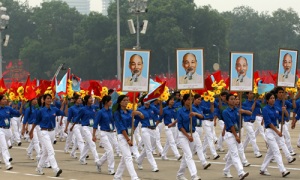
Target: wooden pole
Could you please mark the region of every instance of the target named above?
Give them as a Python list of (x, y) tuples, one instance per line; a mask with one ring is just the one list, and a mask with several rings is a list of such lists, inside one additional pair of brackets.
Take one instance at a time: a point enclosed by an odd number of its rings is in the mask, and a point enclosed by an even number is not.
[[(193, 100), (191, 96), (191, 91), (193, 90), (189, 90), (189, 98), (191, 98), (190, 103), (190, 114), (192, 112), (192, 108)], [(193, 134), (192, 129), (192, 117), (190, 117), (190, 132), (192, 137), (192, 132)]]
[[(285, 105), (286, 90), (285, 86), (284, 88), (283, 86), (284, 92), (284, 93), (282, 101), (282, 107), (286, 106)], [(282, 134), (283, 129), (284, 119), (284, 113), (282, 110), (282, 115), (281, 124), (280, 131)]]
[[(133, 138), (134, 130), (133, 132), (134, 126), (134, 116), (132, 116), (132, 120), (131, 135), (131, 141), (133, 144)], [(133, 110), (134, 112), (134, 108), (136, 103), (136, 92), (134, 92), (133, 95)]]
[[(242, 118), (242, 114), (239, 114), (239, 137), (241, 141), (241, 130), (242, 126), (241, 128)], [(243, 108), (242, 107), (242, 92), (239, 92), (239, 109)]]

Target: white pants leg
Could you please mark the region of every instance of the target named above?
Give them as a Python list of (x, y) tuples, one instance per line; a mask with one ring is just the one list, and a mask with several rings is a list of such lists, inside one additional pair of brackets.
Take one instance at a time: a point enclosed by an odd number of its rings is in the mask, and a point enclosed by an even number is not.
[(269, 147), (266, 155), (263, 162), (261, 167), (261, 171), (265, 171), (266, 170), (268, 165), (273, 157), (274, 157), (278, 166), (280, 172), (282, 172), (286, 171), (286, 170), (283, 164), (282, 157), (280, 153), (280, 151), (277, 142), (280, 138), (272, 129), (268, 128), (267, 127), (265, 135)]
[(75, 131), (70, 131), (71, 126), (72, 128), (73, 123), (69, 123), (68, 130), (68, 132), (65, 144), (65, 149), (64, 147), (66, 153), (67, 152), (69, 151), (69, 148), (73, 139), (73, 132)]
[(244, 143), (243, 142), (244, 149), (246, 149), (248, 144), (249, 144), (250, 141), (251, 144), (255, 155), (256, 154), (260, 154), (259, 149), (256, 143), (256, 140), (253, 123), (249, 122), (244, 122), (244, 127), (247, 131), (247, 133)]
[(140, 156), (140, 152), (139, 154), (137, 143), (135, 139), (135, 136), (133, 136), (133, 142), (132, 140), (133, 146), (130, 146), (130, 149), (133, 154), (134, 158), (136, 159)]
[(75, 135), (76, 136), (78, 148), (80, 152), (80, 156), (79, 160), (84, 161), (86, 157), (83, 153), (84, 148), (85, 144), (82, 136), (82, 130), (81, 132), (82, 126), (79, 124), (75, 124), (73, 130), (73, 135)]
[(285, 124), (283, 126), (283, 133), (282, 131), (285, 141), (285, 142), (289, 151), (290, 152), (294, 152), (291, 142), (291, 139), (289, 131), (290, 122), (285, 122)]
[(266, 141), (264, 129), (265, 128), (261, 125), (263, 118), (262, 116), (256, 116), (255, 124), (257, 125), (257, 129), (255, 131), (255, 136), (257, 137), (258, 134), (262, 134), (261, 135), (265, 141)]
[(141, 128), (142, 134), (143, 144), (144, 142), (144, 148), (140, 155), (137, 159), (137, 162), (140, 164), (142, 164), (144, 158), (147, 156), (147, 159), (150, 164), (152, 168), (153, 169), (154, 169), (158, 168), (155, 160), (152, 154), (152, 142), (155, 141), (156, 135), (156, 131), (155, 129), (153, 130), (146, 128)]
[(282, 151), (284, 154), (287, 160), (290, 161), (292, 158), (291, 154), (290, 156), (290, 151), (289, 151), (285, 142), (285, 140), (283, 136), (276, 139), (276, 140), (278, 144), (278, 145), (282, 150)]
[(203, 128), (201, 127), (195, 127), (195, 129), (198, 134), (200, 139), (202, 138), (203, 130)]
[(90, 127), (86, 126), (83, 126), (82, 129), (82, 133), (84, 134), (82, 134), (85, 139), (86, 143), (91, 151), (94, 157), (95, 162), (98, 162), (99, 161), (99, 157), (96, 149), (96, 145), (94, 141), (93, 143), (92, 136), (91, 132)]
[(13, 139), (15, 143), (17, 143), (21, 142), (21, 138), (20, 140), (21, 135), (19, 129), (20, 131), (20, 117), (15, 117), (11, 118), (11, 127), (13, 130)]
[(202, 144), (198, 133), (193, 133), (193, 140), (194, 140), (192, 144), (191, 142), (192, 152), (197, 152), (197, 155), (203, 166), (206, 164), (207, 164), (207, 162), (204, 156), (203, 151)]
[(221, 131), (218, 141), (217, 145), (217, 149), (219, 149), (223, 147), (223, 138), (222, 133), (224, 126), (224, 121), (223, 120), (219, 120), (218, 123), (220, 127)]
[[(161, 129), (157, 128), (156, 128), (155, 132), (156, 130), (156, 135), (155, 139), (156, 147), (158, 150), (161, 155), (163, 150), (161, 143), (160, 138), (161, 140), (160, 134), (160, 130)], [(161, 122), (160, 124), (162, 124)]]
[(231, 165), (234, 165), (238, 173), (238, 175), (240, 175), (244, 173), (243, 166), (240, 159), (238, 149), (238, 144), (233, 134), (229, 132), (226, 132), (224, 138), (225, 142), (226, 141), (228, 148), (228, 155), (225, 167), (223, 170), (225, 172), (229, 172), (229, 169)]
[(173, 134), (172, 129), (176, 128), (174, 127), (168, 128), (168, 126), (165, 126), (166, 142), (164, 148), (162, 152), (162, 156), (166, 156), (168, 151), (169, 147), (171, 147), (171, 149), (173, 152), (176, 158), (178, 158), (180, 155), (176, 146)]
[(132, 159), (130, 150), (130, 146), (128, 144), (126, 140), (122, 134), (119, 134), (118, 137), (119, 142), (119, 146), (123, 156), (122, 157), (115, 174), (114, 178), (119, 179), (121, 179), (126, 166), (128, 171), (131, 178), (131, 180), (135, 180), (139, 178), (138, 177), (136, 171), (135, 171)]
[(54, 172), (58, 171), (59, 169), (55, 158), (55, 154), (54, 149), (52, 143), (55, 137), (55, 131), (51, 131), (41, 130), (41, 134), (42, 142), (41, 140), (43, 150), (42, 153), (41, 157), (38, 164), (38, 168), (42, 168), (46, 160), (48, 159), (51, 166)]
[(106, 160), (108, 163), (108, 170), (114, 171), (114, 162), (115, 164), (114, 157), (114, 153), (112, 145), (110, 141), (109, 140), (109, 136), (112, 136), (113, 134), (113, 132), (110, 132), (100, 131), (101, 137), (100, 137), (102, 142), (102, 146), (104, 147), (105, 152), (103, 156), (101, 157), (99, 161), (100, 165), (103, 165)]
[[(186, 167), (188, 167), (189, 171), (191, 176), (193, 176), (197, 175), (197, 169), (195, 163), (193, 159), (192, 149), (190, 148), (193, 148), (193, 142), (190, 142), (184, 134), (180, 131), (179, 132), (179, 137), (178, 137), (180, 141), (181, 147), (182, 145), (183, 157), (180, 166), (179, 171), (178, 169), (177, 176), (185, 175), (184, 174)], [(197, 133), (193, 133), (193, 139), (195, 134)]]
[(2, 156), (5, 164), (7, 166), (11, 165), (10, 161), (9, 163), (10, 154), (8, 150), (7, 141), (7, 139), (11, 138), (12, 134), (10, 130), (11, 129), (6, 129), (0, 128), (0, 144)]
[(214, 157), (217, 156), (216, 150), (214, 144), (213, 132), (214, 126), (213, 127), (214, 123), (213, 121), (205, 120), (203, 122), (203, 127), (205, 132), (205, 136), (203, 145), (203, 149), (204, 153), (205, 151), (207, 144), (210, 149), (211, 153)]
[[(37, 154), (37, 158), (39, 159), (41, 151), (40, 144), (38, 137), (37, 130), (35, 129), (37, 129), (36, 127), (33, 131), (33, 137), (30, 143), (28, 149), (27, 147), (27, 152), (28, 154), (32, 154), (33, 149), (35, 150)], [(28, 124), (28, 128), (30, 132), (31, 131), (32, 125), (30, 124)]]

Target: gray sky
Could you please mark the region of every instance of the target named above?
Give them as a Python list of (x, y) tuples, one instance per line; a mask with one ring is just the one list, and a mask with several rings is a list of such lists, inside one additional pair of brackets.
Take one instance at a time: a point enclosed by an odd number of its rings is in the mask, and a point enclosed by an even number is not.
[[(300, 0), (194, 0), (197, 5), (197, 6), (201, 6), (211, 4), (212, 8), (216, 9), (221, 12), (225, 11), (229, 11), (238, 6), (245, 5), (249, 6), (258, 11), (261, 12), (265, 11), (272, 12), (278, 9), (279, 8), (285, 9), (285, 10), (291, 7), (299, 14), (300, 14)], [(91, 10), (94, 11), (101, 12), (101, 4), (102, 0), (90, 0), (91, 2)], [(30, 7), (31, 6), (37, 6), (43, 1), (41, 0), (29, 0)], [(19, 0), (17, 1), (23, 2), (26, 0)]]

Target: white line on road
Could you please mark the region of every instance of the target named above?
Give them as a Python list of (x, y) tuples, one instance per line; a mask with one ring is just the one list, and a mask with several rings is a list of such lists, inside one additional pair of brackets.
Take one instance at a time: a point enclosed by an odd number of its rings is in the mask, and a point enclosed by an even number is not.
[(9, 171), (5, 171), (3, 172), (14, 174), (18, 174), (20, 172)]
[(30, 176), (34, 176), (37, 177), (42, 175), (30, 174), (25, 174), (24, 175)]
[(55, 177), (47, 176), (47, 178), (56, 179), (63, 179), (65, 178)]

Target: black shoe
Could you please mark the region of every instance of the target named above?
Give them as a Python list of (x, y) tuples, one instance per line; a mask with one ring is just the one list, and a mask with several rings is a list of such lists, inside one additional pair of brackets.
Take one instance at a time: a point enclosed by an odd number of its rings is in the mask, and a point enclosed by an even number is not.
[(13, 159), (14, 158), (9, 158), (9, 162), (11, 162)]
[(58, 172), (57, 172), (55, 177), (59, 177), (62, 172), (61, 168), (60, 170), (59, 168)]
[(56, 144), (57, 142), (57, 140), (54, 140), (53, 144)]
[(89, 157), (89, 155), (87, 155), (86, 158), (87, 160)]
[(12, 149), (12, 146), (7, 147), (10, 149)]
[(21, 146), (23, 144), (20, 142), (19, 141), (18, 146)]

